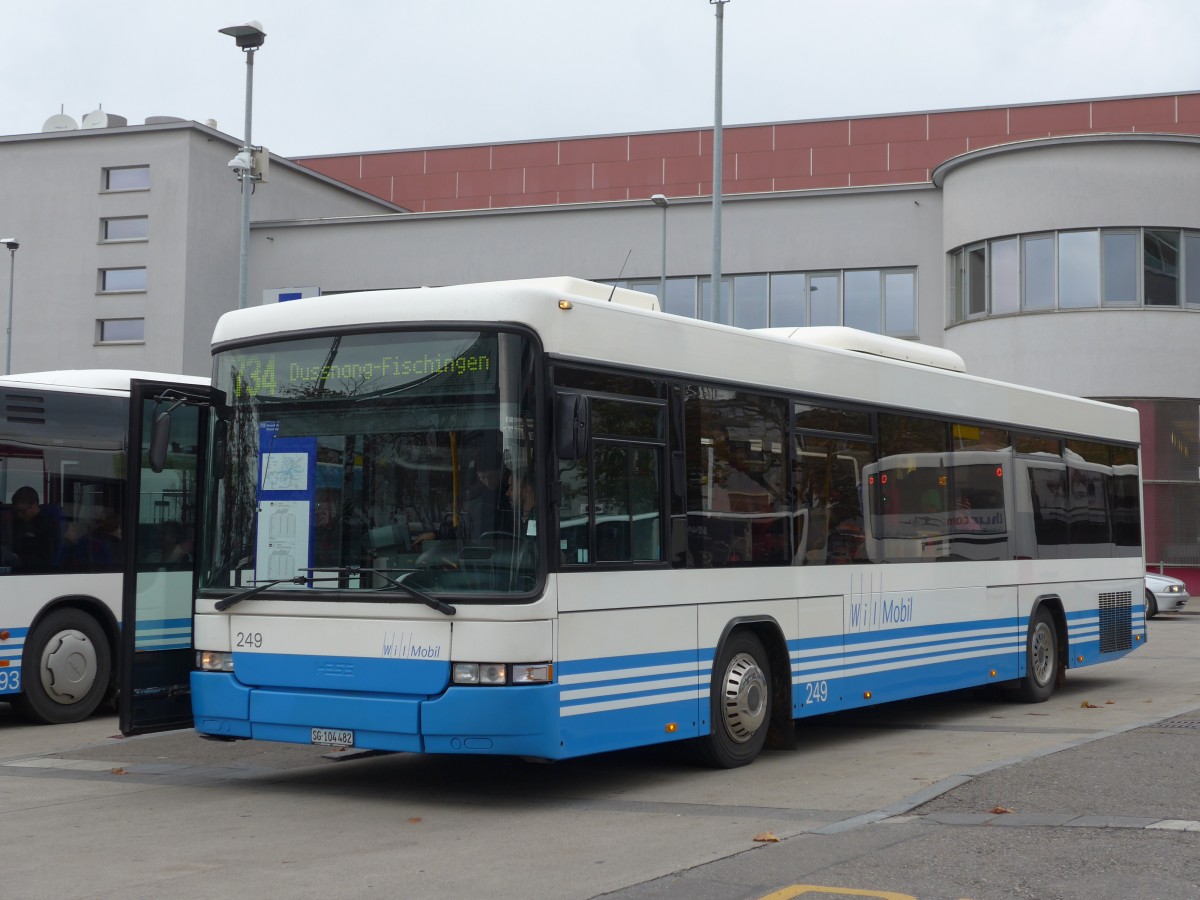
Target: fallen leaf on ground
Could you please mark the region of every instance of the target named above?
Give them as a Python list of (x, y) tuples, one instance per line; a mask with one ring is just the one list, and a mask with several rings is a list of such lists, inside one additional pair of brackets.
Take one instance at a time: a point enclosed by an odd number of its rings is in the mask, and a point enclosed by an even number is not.
[(128, 773), (124, 767), (118, 767), (110, 770), (110, 774), (120, 776), (126, 775)]
[(1090, 709), (1096, 709), (1101, 707), (1084, 700), (1081, 704), (1081, 708)]
[(417, 824), (421, 822), (422, 818), (418, 816), (408, 818), (408, 824)]
[(754, 836), (753, 840), (756, 842), (780, 842), (780, 839), (771, 832), (763, 832), (765, 833), (760, 833)]
[(989, 811), (993, 814), (1007, 814), (1015, 812), (1013, 809), (1000, 806), (995, 806)]

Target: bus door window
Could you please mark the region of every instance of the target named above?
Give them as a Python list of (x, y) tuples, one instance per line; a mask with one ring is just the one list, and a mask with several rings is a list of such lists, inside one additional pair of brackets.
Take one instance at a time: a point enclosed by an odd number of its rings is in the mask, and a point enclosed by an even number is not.
[[(555, 373), (556, 386), (589, 390), (591, 445), (580, 459), (559, 461), (558, 549), (560, 565), (658, 563), (664, 558), (666, 416), (665, 385), (651, 380), (560, 367)], [(634, 396), (611, 396), (617, 391)]]

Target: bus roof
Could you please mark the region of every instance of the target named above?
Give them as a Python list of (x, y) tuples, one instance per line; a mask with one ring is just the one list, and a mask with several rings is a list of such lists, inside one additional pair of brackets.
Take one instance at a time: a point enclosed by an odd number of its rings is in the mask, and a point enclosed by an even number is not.
[(572, 278), (548, 278), (322, 296), (234, 311), (220, 317), (213, 336), (213, 348), (336, 331), (351, 325), (376, 325), (382, 330), (421, 324), (522, 323), (537, 332), (547, 353), (558, 358), (603, 364), (634, 366), (665, 375), (715, 380), (790, 392), (800, 392), (833, 401), (857, 402), (974, 421), (987, 420), (1030, 428), (1137, 443), (1140, 437), (1136, 410), (965, 374), (961, 358), (945, 349), (864, 333), (848, 338), (846, 329), (744, 329), (660, 312), (653, 296)]
[(37, 372), (0, 376), (0, 383), (15, 385), (40, 385), (58, 388), (73, 388), (86, 390), (129, 392), (131, 379), (199, 385), (209, 385), (209, 379), (183, 375), (118, 369), (75, 369)]

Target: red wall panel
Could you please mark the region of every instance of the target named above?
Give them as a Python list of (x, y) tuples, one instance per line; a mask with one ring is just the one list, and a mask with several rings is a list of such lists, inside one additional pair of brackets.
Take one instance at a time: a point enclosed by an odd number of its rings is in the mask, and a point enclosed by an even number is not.
[[(1153, 131), (1200, 134), (1200, 91), (1187, 94), (1139, 97), (729, 127), (723, 132), (725, 193), (781, 191), (924, 181), (939, 164), (960, 153), (1019, 140), (1106, 131)], [(713, 130), (692, 130), (347, 155), (297, 159), (298, 164), (414, 211), (439, 209), (606, 201), (643, 198), (659, 191), (671, 197), (711, 194)]]
[(421, 174), (425, 172), (425, 151), (409, 151), (405, 152), (370, 154), (365, 154), (359, 157), (362, 178), (384, 176), (407, 175)]

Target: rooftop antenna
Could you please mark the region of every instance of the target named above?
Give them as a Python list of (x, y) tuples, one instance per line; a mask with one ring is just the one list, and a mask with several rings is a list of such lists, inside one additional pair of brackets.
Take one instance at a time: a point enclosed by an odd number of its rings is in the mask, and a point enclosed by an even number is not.
[(617, 278), (614, 283), (607, 302), (612, 302), (613, 297), (617, 288), (616, 282), (620, 281), (632, 251), (632, 247), (628, 251)]

